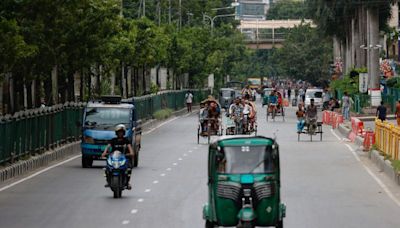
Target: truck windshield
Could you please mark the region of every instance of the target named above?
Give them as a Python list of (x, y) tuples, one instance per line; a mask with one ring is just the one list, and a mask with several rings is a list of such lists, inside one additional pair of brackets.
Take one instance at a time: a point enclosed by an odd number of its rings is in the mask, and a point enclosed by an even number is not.
[(237, 174), (260, 173), (265, 173), (274, 172), (276, 168), (275, 162), (272, 156), (272, 151), (271, 147), (261, 146), (238, 146), (234, 147), (225, 147), (223, 152), (225, 157), (218, 163), (218, 172), (221, 173)]
[(125, 124), (127, 128), (128, 127), (130, 123), (130, 109), (124, 108), (110, 108), (94, 107), (90, 107), (92, 108), (87, 108), (86, 113), (85, 125), (88, 126), (94, 126), (92, 127), (100, 126), (107, 127), (115, 126), (119, 124)]

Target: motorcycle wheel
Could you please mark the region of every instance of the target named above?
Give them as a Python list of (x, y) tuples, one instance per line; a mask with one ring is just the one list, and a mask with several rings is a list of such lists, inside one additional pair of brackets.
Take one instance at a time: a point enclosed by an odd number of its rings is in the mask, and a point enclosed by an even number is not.
[(121, 198), (122, 194), (122, 190), (116, 189), (114, 190), (113, 191), (113, 197), (116, 198)]

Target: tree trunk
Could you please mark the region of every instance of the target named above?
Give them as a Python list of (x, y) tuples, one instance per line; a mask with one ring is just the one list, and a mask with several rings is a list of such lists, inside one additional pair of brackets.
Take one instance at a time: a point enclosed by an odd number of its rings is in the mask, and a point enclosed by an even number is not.
[(3, 102), (3, 81), (0, 81), (0, 115), (4, 115)]
[(14, 84), (14, 80), (12, 76), (12, 73), (9, 73), (9, 94), (10, 102), (9, 100), (10, 106), (10, 113), (14, 113), (15, 111), (15, 95)]
[(146, 89), (147, 91), (146, 86), (146, 65), (141, 66), (143, 67), (142, 70), (142, 90), (143, 92), (147, 92)]
[(51, 95), (52, 93), (52, 104), (57, 104), (59, 100), (58, 93), (58, 67), (59, 66), (55, 65), (52, 70), (51, 73), (51, 77), (52, 87), (51, 85), (52, 90)]
[(24, 110), (28, 109), (28, 93), (27, 88), (27, 84), (24, 80), (23, 85), (23, 104)]
[(132, 96), (132, 69), (129, 65), (127, 68), (127, 81), (126, 79), (127, 85), (126, 85), (127, 87), (127, 96), (130, 97)]
[(115, 95), (115, 79), (116, 81), (115, 71), (112, 71), (111, 74), (110, 82), (111, 86), (110, 91), (111, 89), (111, 95)]
[(36, 97), (36, 86), (37, 80), (33, 80), (31, 83), (31, 90), (30, 88), (31, 92), (30, 90), (31, 94), (30, 92), (31, 96), (31, 107), (34, 108), (36, 107), (36, 102), (37, 104)]
[(122, 96), (123, 98), (127, 98), (127, 90), (126, 83), (127, 85), (126, 80), (126, 74), (125, 74), (126, 72), (124, 63), (122, 63), (121, 66), (121, 82), (122, 92)]
[(85, 79), (84, 74), (85, 76), (83, 69), (80, 73), (80, 101), (84, 101), (85, 84), (85, 80), (83, 79)]

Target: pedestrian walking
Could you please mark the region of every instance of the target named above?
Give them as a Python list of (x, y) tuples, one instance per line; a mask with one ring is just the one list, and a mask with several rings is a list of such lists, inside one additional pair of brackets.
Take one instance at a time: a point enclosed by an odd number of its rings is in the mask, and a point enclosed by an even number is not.
[(185, 95), (185, 99), (187, 107), (187, 111), (189, 112), (193, 112), (192, 111), (193, 95), (189, 89)]
[(349, 97), (347, 92), (345, 92), (343, 97), (342, 98), (342, 113), (343, 115), (345, 120), (350, 120), (350, 110), (351, 102), (351, 98)]
[(396, 106), (396, 110), (395, 114), (397, 122), (397, 125), (400, 126), (400, 100), (398, 100), (398, 102)]
[(384, 106), (384, 102), (382, 101), (381, 100), (380, 106), (378, 106), (377, 110), (376, 115), (378, 118), (378, 119), (382, 121), (382, 122), (386, 120), (387, 110), (388, 109)]
[(291, 88), (289, 85), (287, 93), (288, 95), (288, 99), (290, 103), (291, 97)]

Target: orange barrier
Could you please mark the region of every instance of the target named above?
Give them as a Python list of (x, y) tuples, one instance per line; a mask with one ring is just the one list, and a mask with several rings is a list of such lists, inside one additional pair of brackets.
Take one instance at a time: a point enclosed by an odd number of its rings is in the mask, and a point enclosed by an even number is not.
[(355, 139), (355, 138), (360, 135), (363, 135), (364, 129), (364, 123), (360, 120), (358, 118), (352, 117), (351, 120), (351, 124), (352, 130), (349, 136), (349, 138), (353, 143)]
[(289, 102), (288, 99), (284, 99), (283, 101), (283, 105), (284, 107), (288, 107), (289, 106)]
[(332, 112), (330, 111), (323, 111), (322, 118), (323, 125), (324, 124), (330, 125), (332, 124), (331, 119)]
[(365, 151), (369, 151), (371, 149), (372, 145), (376, 144), (375, 143), (375, 133), (372, 131), (366, 131), (365, 134), (363, 144), (363, 150)]

